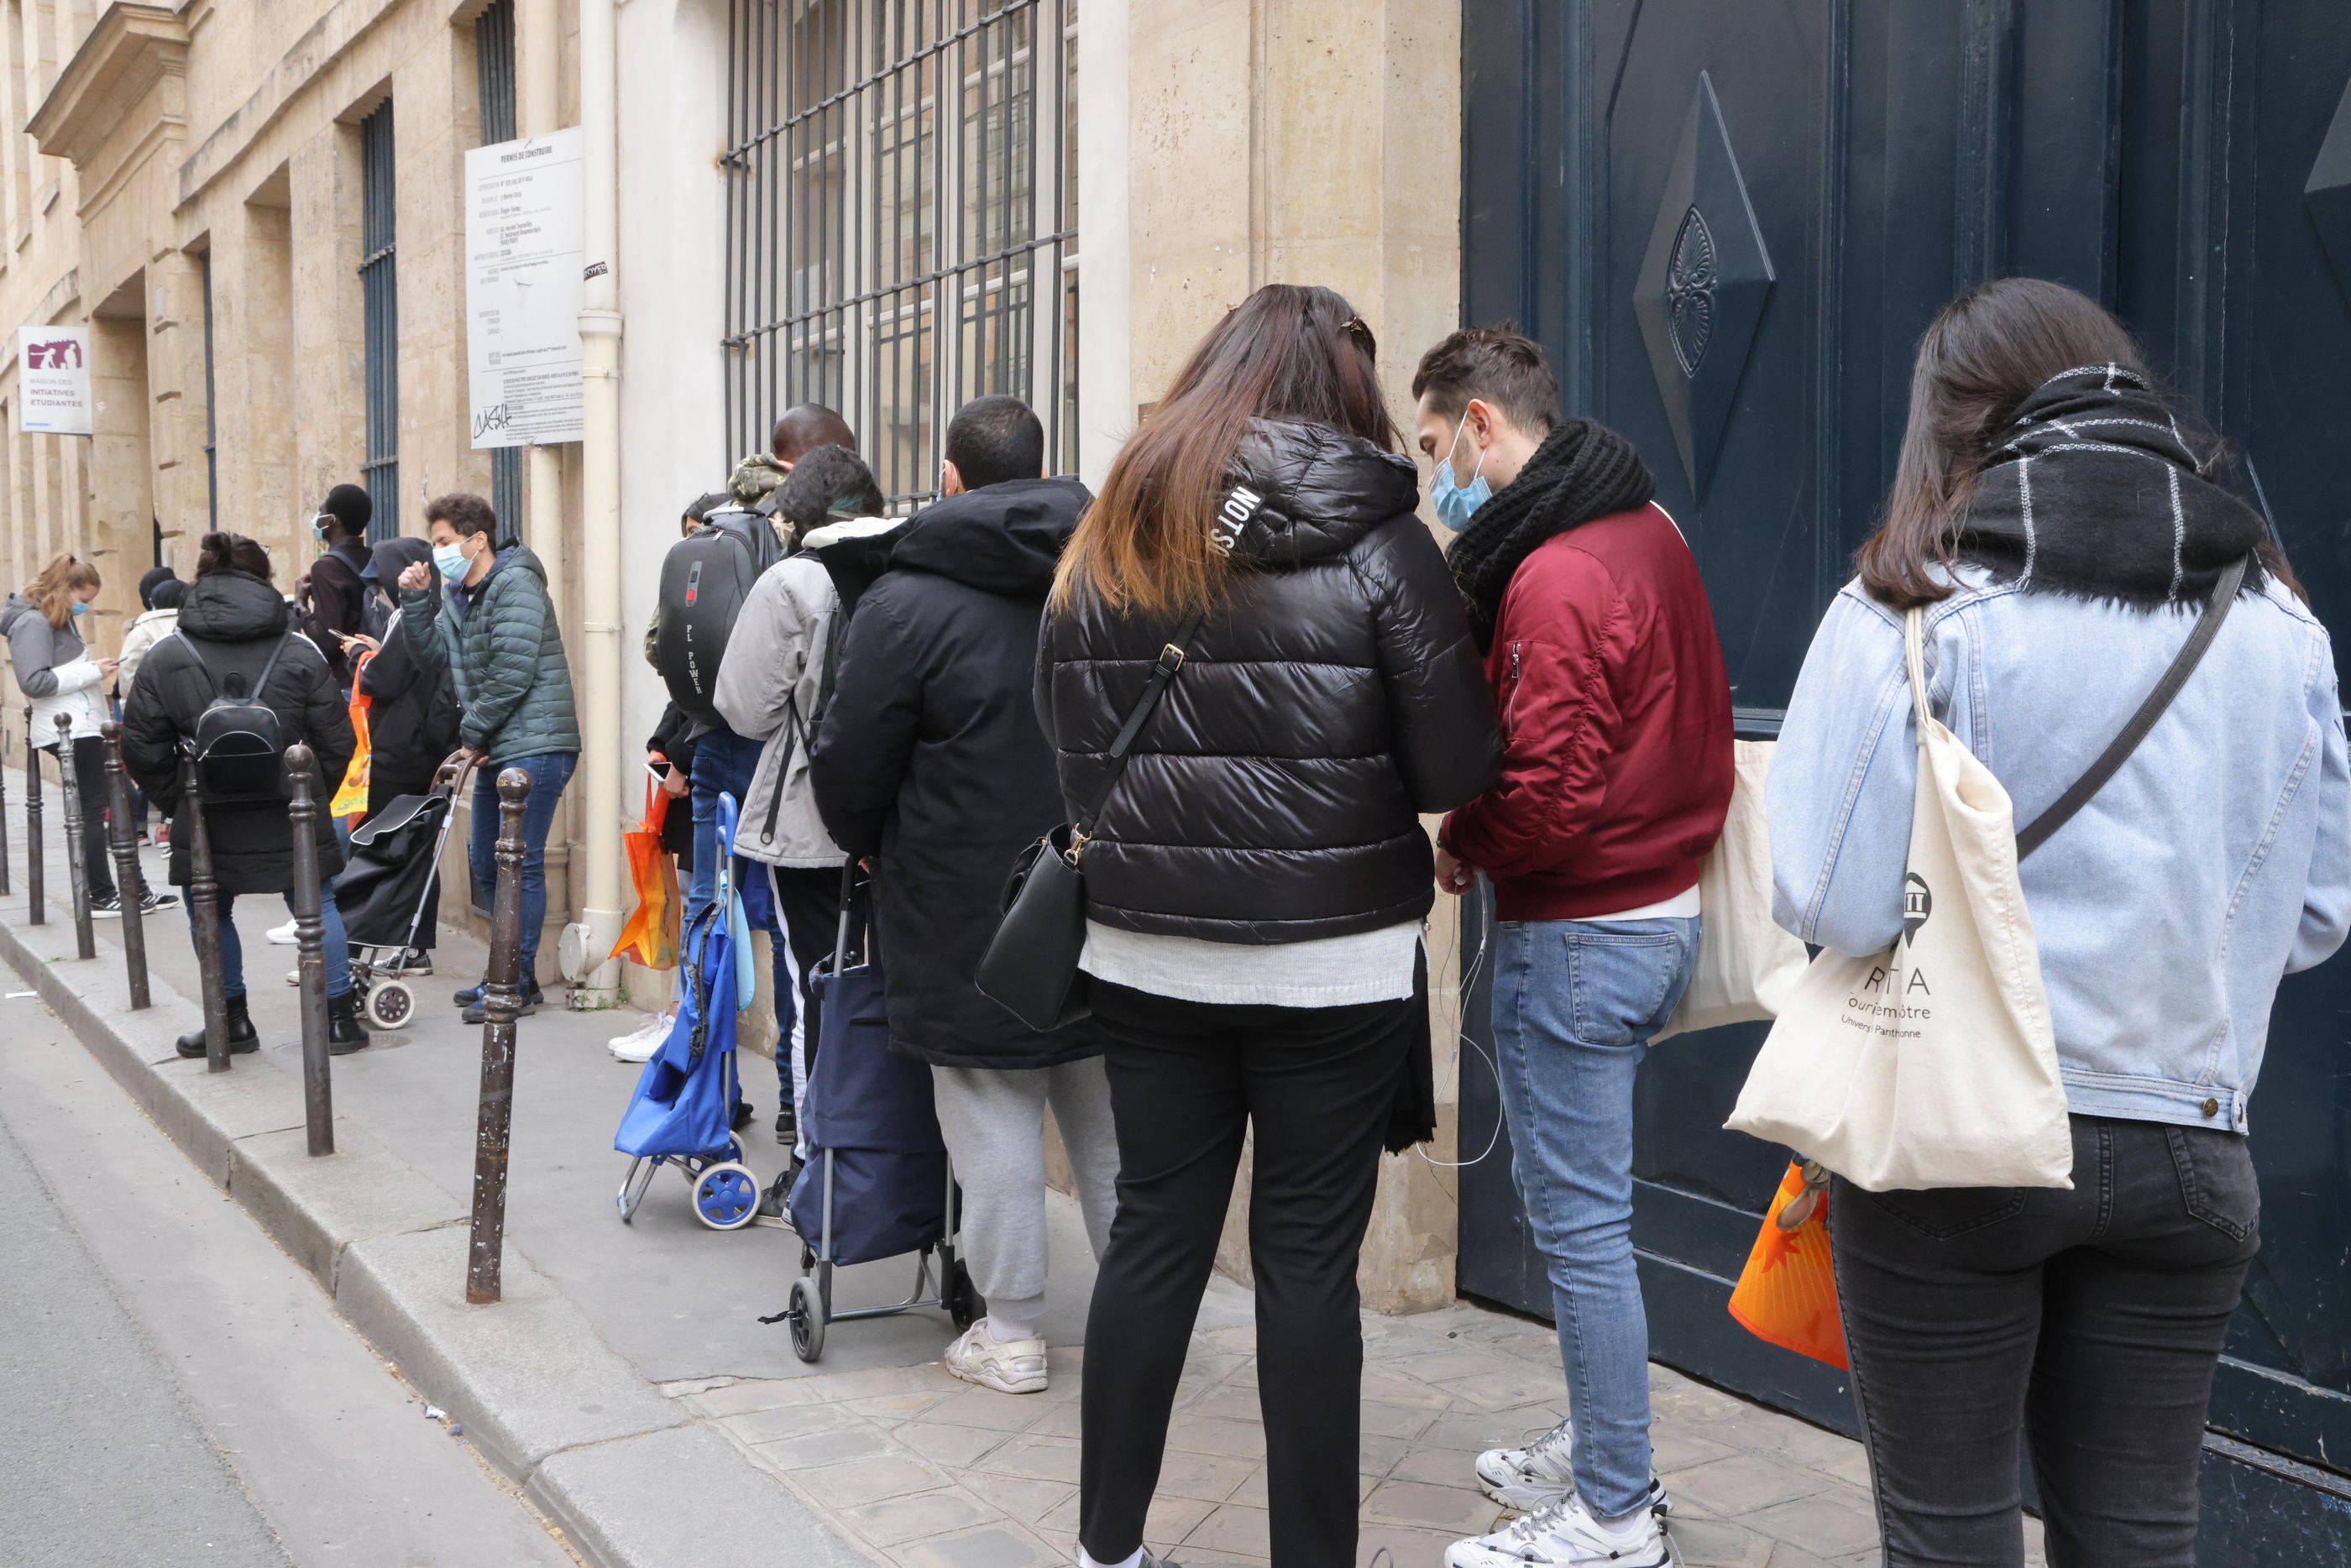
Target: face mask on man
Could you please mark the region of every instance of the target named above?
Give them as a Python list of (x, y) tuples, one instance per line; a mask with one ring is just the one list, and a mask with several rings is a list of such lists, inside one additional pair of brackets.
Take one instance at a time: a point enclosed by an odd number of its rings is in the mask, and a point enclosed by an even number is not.
[(311, 523), (311, 531), (317, 543), (324, 544), (328, 542), (328, 526), (331, 519), (329, 514), (321, 514), (313, 516)]
[(445, 581), (461, 582), (470, 569), (470, 560), (462, 548), (462, 541), (454, 541), (446, 545), (434, 546), (432, 551), (433, 561)]
[(1453, 456), (1467, 428), (1466, 409), (1453, 441), (1436, 465), (1430, 490), (1431, 504), (1441, 524), (1457, 533), (1468, 525), (1475, 513), (1491, 497), (1491, 486), (1481, 475), (1485, 452), (1479, 452), (1479, 463), (1468, 484), (1463, 485), (1454, 477)]

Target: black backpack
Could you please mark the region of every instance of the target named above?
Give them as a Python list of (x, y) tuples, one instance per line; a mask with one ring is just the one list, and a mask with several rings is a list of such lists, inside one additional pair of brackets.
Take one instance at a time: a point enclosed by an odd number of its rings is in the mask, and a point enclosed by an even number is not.
[(737, 614), (760, 576), (785, 555), (773, 527), (766, 518), (749, 511), (732, 509), (712, 513), (694, 533), (672, 546), (662, 567), (653, 643), (653, 659), (677, 708), (704, 726), (725, 727), (713, 700), (720, 666)]
[(283, 804), (290, 798), (279, 717), (266, 701), (266, 682), (293, 636), (283, 635), (256, 680), (247, 685), (241, 672), (232, 671), (225, 680), (214, 673), (197, 640), (182, 632), (181, 639), (190, 648), (215, 693), (196, 719), (189, 751), (194, 760), (198, 789), (205, 805)]

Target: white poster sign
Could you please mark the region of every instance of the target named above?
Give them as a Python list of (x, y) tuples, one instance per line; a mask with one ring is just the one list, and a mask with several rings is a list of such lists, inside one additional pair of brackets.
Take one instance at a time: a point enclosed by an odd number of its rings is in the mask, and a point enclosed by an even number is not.
[(93, 398), (89, 363), (89, 329), (85, 326), (23, 327), (18, 329), (18, 433), (93, 434)]
[(472, 445), (475, 450), (579, 441), (583, 435), (580, 343), (577, 322), (582, 301), (583, 133), (574, 128), (475, 149), (465, 153), (468, 346)]

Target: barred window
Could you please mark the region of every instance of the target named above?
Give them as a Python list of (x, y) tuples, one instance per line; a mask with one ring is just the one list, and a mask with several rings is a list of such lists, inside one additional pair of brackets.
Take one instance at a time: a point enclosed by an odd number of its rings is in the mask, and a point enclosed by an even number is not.
[(733, 0), (730, 39), (726, 382), (727, 462), (765, 447), (774, 416), (799, 401), (822, 402), (844, 414), (893, 505), (913, 505), (935, 493), (945, 423), (967, 400), (1003, 392), (1030, 402), (1046, 426), (1050, 468), (1076, 470), (1077, 223), (1075, 140), (1077, 0)]

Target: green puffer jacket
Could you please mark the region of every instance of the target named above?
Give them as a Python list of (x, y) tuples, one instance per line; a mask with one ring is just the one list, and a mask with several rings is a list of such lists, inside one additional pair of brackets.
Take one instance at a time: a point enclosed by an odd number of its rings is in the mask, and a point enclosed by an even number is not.
[(402, 623), (415, 628), (414, 645), (421, 660), (450, 669), (463, 716), (459, 741), (495, 767), (528, 755), (580, 752), (581, 744), (569, 670), (543, 566), (528, 547), (517, 545), (503, 553), (489, 573), (468, 595), (470, 607), (461, 615), (432, 588), (402, 590)]

